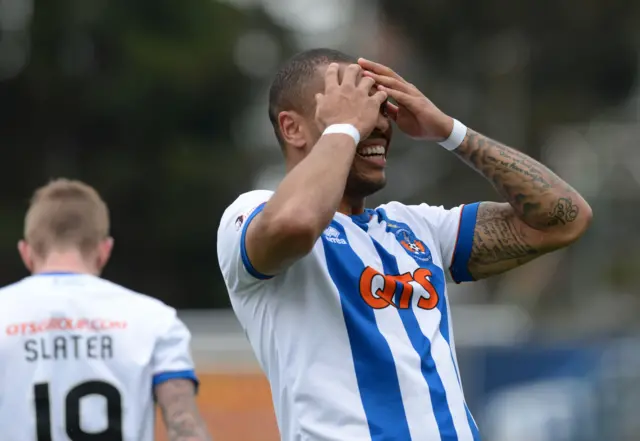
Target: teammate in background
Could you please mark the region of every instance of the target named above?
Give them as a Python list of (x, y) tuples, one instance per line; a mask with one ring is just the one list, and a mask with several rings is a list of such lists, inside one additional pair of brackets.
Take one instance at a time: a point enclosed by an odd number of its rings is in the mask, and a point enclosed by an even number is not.
[(9, 441), (79, 441), (88, 440), (123, 441), (152, 441), (154, 437), (154, 396), (160, 406), (170, 441), (202, 441), (210, 439), (195, 403), (197, 381), (190, 353), (190, 333), (177, 317), (174, 309), (153, 298), (137, 293), (98, 277), (110, 256), (114, 241), (109, 235), (108, 208), (95, 190), (82, 182), (58, 179), (36, 191), (26, 216), (23, 239), (18, 246), (20, 255), (31, 276), (0, 290), (0, 359), (0, 415), (2, 439)]
[[(348, 441), (466, 441), (479, 439), (478, 430), (465, 402), (457, 366), (445, 281), (464, 282), (484, 278), (512, 269), (543, 254), (570, 245), (586, 231), (591, 219), (591, 208), (578, 193), (546, 167), (522, 153), (479, 134), (443, 113), (414, 87), (389, 68), (364, 59), (356, 60), (334, 50), (318, 49), (297, 54), (278, 73), (271, 88), (269, 114), (283, 151), (288, 172), (276, 191), (253, 191), (242, 195), (224, 212), (218, 232), (218, 258), (234, 309), (271, 384), (276, 413), (283, 440)], [(365, 208), (365, 198), (384, 187), (392, 123), (413, 138), (438, 142), (491, 182), (505, 203), (481, 202), (448, 209), (424, 204), (408, 206), (395, 201), (372, 209)]]

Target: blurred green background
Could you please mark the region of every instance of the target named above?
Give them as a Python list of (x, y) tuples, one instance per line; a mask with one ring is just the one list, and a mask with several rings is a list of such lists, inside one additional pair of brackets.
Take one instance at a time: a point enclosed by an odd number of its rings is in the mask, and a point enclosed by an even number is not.
[[(321, 0), (56, 0), (0, 0), (0, 283), (7, 284), (27, 275), (15, 250), (30, 195), (35, 188), (58, 176), (81, 179), (95, 186), (110, 205), (116, 248), (104, 277), (159, 298), (177, 308), (194, 335), (193, 348), (198, 368), (204, 371), (259, 372), (243, 332), (233, 315), (216, 260), (216, 234), (221, 213), (240, 193), (257, 188), (274, 189), (285, 170), (267, 116), (267, 92), (278, 66), (295, 52), (312, 47), (331, 47), (388, 63), (427, 94), (441, 108), (473, 128), (525, 151), (549, 166), (584, 194), (594, 209), (594, 222), (588, 234), (577, 244), (486, 282), (449, 286), (456, 341), (467, 400), (485, 436), (492, 441), (637, 441), (640, 425), (636, 412), (640, 401), (640, 319), (640, 82), (640, 2), (632, 0)], [(387, 188), (370, 199), (370, 205), (390, 200), (446, 206), (497, 198), (490, 185), (439, 146), (418, 143), (396, 133), (389, 159)], [(259, 412), (249, 399), (244, 409), (208, 408), (212, 431), (221, 440), (264, 440), (267, 426), (275, 431), (271, 410), (263, 401)], [(237, 384), (218, 396), (216, 383), (207, 383), (222, 404), (238, 396)], [(254, 439), (241, 431), (255, 428)], [(248, 419), (268, 425), (246, 425)]]
[[(595, 210), (596, 224), (584, 242), (547, 265), (518, 275), (541, 286), (515, 300), (536, 317), (551, 320), (573, 306), (581, 306), (588, 287), (594, 295), (633, 297), (639, 282), (635, 205), (640, 167), (637, 160), (637, 85), (640, 3), (632, 1), (556, 0), (512, 2), (504, 0), (418, 2), (403, 0), (313, 2), (308, 0), (148, 1), (64, 0), (56, 1), (0, 0), (0, 97), (1, 187), (0, 282), (7, 283), (25, 275), (15, 251), (28, 198), (35, 187), (61, 176), (83, 179), (97, 187), (111, 207), (116, 250), (105, 276), (182, 308), (228, 308), (228, 301), (216, 262), (215, 237), (221, 212), (239, 193), (259, 187), (272, 188), (282, 174), (279, 152), (266, 117), (266, 92), (277, 66), (296, 51), (315, 46), (329, 46), (389, 63), (424, 90), (440, 107), (477, 129), (524, 150), (546, 162), (587, 195)], [(449, 155), (434, 146), (417, 144), (397, 135), (391, 158), (390, 186), (370, 202), (388, 199), (450, 205), (496, 197), (489, 186)], [(510, 292), (507, 278), (500, 278), (470, 287), (479, 294), (461, 301), (497, 302)], [(626, 134), (625, 143), (617, 142), (607, 133)]]

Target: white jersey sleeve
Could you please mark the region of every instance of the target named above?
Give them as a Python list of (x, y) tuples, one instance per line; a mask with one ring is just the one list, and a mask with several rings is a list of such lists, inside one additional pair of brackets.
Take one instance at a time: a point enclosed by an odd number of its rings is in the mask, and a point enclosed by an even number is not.
[(273, 192), (264, 190), (256, 190), (241, 195), (225, 210), (220, 223), (217, 236), (217, 250), (219, 265), (228, 289), (233, 292), (237, 292), (257, 281), (269, 279), (272, 277), (260, 273), (253, 267), (247, 255), (245, 244), (247, 228), (256, 215), (261, 212), (267, 200), (272, 196)]
[(431, 206), (424, 204), (408, 206), (409, 209), (419, 216), (422, 221), (426, 222), (440, 248), (443, 264), (448, 264), (447, 279), (456, 283), (466, 282), (474, 280), (468, 269), (468, 264), (472, 249), (477, 214), (479, 203), (468, 204), (446, 209), (441, 206)]
[(152, 358), (153, 385), (156, 386), (169, 380), (179, 378), (192, 380), (197, 387), (198, 381), (194, 369), (194, 365), (190, 350), (190, 345), (191, 335), (188, 329), (173, 310), (173, 316), (166, 331), (161, 335), (157, 339)]

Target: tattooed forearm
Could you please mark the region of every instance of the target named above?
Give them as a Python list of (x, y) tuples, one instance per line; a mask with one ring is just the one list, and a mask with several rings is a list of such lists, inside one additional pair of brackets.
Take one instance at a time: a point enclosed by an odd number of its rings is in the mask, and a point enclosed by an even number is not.
[(501, 273), (525, 263), (545, 253), (567, 245), (576, 239), (586, 230), (591, 218), (591, 208), (577, 192), (545, 166), (522, 153), (501, 144), (469, 129), (465, 140), (455, 151), (460, 158), (490, 181), (508, 203), (485, 202), (479, 205), (471, 255), (468, 264), (471, 274), (478, 279)]
[(538, 241), (533, 230), (528, 232), (522, 223), (518, 222), (511, 207), (506, 204), (486, 202), (479, 205), (471, 255), (468, 266), (475, 279), (479, 279), (500, 273), (525, 263), (541, 255), (543, 250), (537, 248)]
[(586, 203), (577, 192), (545, 166), (522, 153), (499, 143), (469, 129), (467, 136), (462, 144), (455, 151), (462, 159), (490, 181), (502, 196), (511, 204), (519, 218), (532, 227), (542, 230), (558, 226), (564, 226), (580, 219), (581, 213)]
[(473, 246), (474, 252), (474, 260), (483, 264), (494, 263), (511, 259), (537, 255), (538, 253), (532, 246), (527, 243), (521, 232), (517, 230), (517, 226), (513, 224), (513, 216), (505, 216), (498, 210), (492, 210), (486, 207), (486, 203), (485, 206), (479, 208), (479, 212), (477, 220)]
[(210, 441), (206, 426), (199, 413), (195, 400), (194, 384), (189, 380), (177, 379), (165, 382), (156, 387), (156, 395), (158, 403), (161, 409), (167, 432), (169, 441)]

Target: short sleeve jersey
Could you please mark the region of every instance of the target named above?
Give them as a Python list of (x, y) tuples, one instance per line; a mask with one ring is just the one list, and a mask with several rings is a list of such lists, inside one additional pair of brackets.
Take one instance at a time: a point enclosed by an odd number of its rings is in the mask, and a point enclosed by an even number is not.
[(457, 365), (446, 283), (473, 280), (466, 266), (471, 253), (478, 203), (461, 206), (449, 210), (424, 204), (412, 206), (391, 202), (352, 217), (337, 213), (309, 254), (273, 278), (257, 271), (248, 258), (245, 242), (247, 228), (273, 193), (266, 191), (254, 191), (242, 195), (224, 212), (218, 232), (218, 258), (233, 307), (270, 382), (277, 419), (283, 440), (349, 441), (472, 441), (479, 440), (478, 430), (465, 401)]
[(0, 421), (4, 421), (1, 438), (9, 440), (65, 441), (77, 439), (105, 439), (127, 441), (153, 441), (154, 409), (153, 387), (175, 377), (189, 379), (197, 383), (190, 351), (190, 333), (177, 316), (174, 309), (157, 300), (94, 276), (68, 273), (49, 273), (29, 277), (0, 290), (0, 372)]

